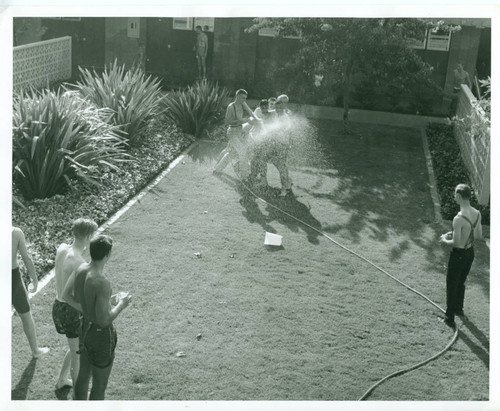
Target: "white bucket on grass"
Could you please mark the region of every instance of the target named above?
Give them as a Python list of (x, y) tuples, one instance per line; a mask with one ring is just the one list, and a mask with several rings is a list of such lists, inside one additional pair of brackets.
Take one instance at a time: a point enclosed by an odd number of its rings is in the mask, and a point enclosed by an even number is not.
[(264, 245), (281, 246), (282, 244), (282, 236), (277, 234), (266, 232), (265, 237)]

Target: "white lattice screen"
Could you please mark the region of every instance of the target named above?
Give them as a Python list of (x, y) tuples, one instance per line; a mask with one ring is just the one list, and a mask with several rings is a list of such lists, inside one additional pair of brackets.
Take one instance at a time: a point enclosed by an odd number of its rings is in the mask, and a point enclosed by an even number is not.
[(65, 80), (71, 78), (71, 36), (66, 36), (59, 38), (53, 39), (20, 46), (14, 47), (13, 64), (13, 87), (15, 91), (30, 85), (36, 88), (46, 86), (51, 82), (59, 80)]
[[(487, 204), (490, 196), (490, 164), (491, 160), (490, 143), (490, 135), (486, 136), (473, 136), (465, 130), (465, 126), (458, 125), (454, 129), (456, 139), (459, 145), (463, 160), (467, 168), (471, 183), (475, 191), (480, 204)], [(471, 114), (477, 118), (475, 119), (480, 119), (481, 115), (474, 107), (472, 102), (476, 100), (469, 88), (462, 84), (458, 99), (456, 116), (460, 118), (465, 118)]]

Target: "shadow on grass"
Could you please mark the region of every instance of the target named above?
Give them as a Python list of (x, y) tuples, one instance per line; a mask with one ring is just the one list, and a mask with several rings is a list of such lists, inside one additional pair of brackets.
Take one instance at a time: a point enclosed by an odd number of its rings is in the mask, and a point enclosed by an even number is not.
[[(294, 194), (290, 193), (283, 197), (279, 196), (280, 190), (275, 188), (269, 187), (261, 189), (252, 189), (254, 193), (267, 202), (266, 207), (267, 214), (264, 214), (258, 204), (258, 199), (249, 191), (245, 187), (239, 180), (226, 174), (216, 176), (227, 184), (233, 187), (241, 196), (240, 203), (245, 209), (243, 213), (250, 223), (258, 223), (267, 232), (275, 233), (275, 229), (269, 223), (275, 221), (286, 226), (293, 232), (299, 232), (300, 228), (306, 233), (308, 241), (313, 244), (319, 244), (318, 236), (322, 235), (310, 227), (320, 230), (321, 230), (321, 225), (318, 220), (314, 218), (310, 212), (309, 207), (298, 201)], [(288, 216), (279, 210), (282, 210), (291, 215), (307, 223), (309, 227)]]
[(477, 326), (466, 317), (464, 317), (463, 320), (463, 326), (469, 330), (470, 332), (482, 345), (487, 355), (488, 353), (488, 360), (489, 358), (489, 340), (487, 336), (482, 331), (477, 328)]
[(36, 358), (32, 357), (15, 388), (11, 392), (11, 400), (26, 400), (29, 387), (33, 379), (34, 374), (36, 366), (37, 360)]
[(485, 349), (474, 342), (463, 332), (459, 330), (459, 336), (475, 355), (482, 361), (485, 366), (489, 369), (489, 354)]
[(316, 141), (307, 143), (309, 148), (298, 147), (293, 157), (296, 171), (317, 177), (316, 183), (299, 189), (315, 198), (327, 200), (349, 213), (350, 217), (347, 223), (329, 225), (324, 227), (325, 232), (336, 233), (342, 230), (350, 236), (353, 242), (360, 242), (362, 234), (368, 231), (371, 238), (381, 243), (389, 242), (394, 234), (405, 237), (400, 243), (388, 250), (388, 257), (394, 261), (400, 259), (413, 243), (424, 249), (430, 265), (434, 267), (442, 262), (442, 255), (436, 247), (440, 232), (436, 231), (435, 242), (428, 240), (426, 234), (429, 227), (436, 230), (432, 225), (434, 218), (434, 211), (428, 183), (428, 175), (420, 132), (416, 129), (360, 124), (352, 124), (354, 132), (349, 135), (342, 133), (342, 122), (327, 120), (313, 120), (316, 132), (310, 139)]

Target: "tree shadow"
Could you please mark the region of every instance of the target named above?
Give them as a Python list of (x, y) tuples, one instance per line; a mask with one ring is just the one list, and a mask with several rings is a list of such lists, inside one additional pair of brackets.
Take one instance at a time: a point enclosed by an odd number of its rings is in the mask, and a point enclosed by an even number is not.
[(26, 400), (29, 387), (33, 379), (34, 373), (36, 368), (37, 358), (32, 357), (30, 361), (24, 371), (22, 375), (15, 388), (11, 392), (11, 400)]
[[(239, 180), (226, 174), (216, 176), (221, 180), (235, 189), (241, 197), (240, 203), (244, 208), (243, 214), (250, 223), (257, 223), (267, 232), (275, 233), (275, 229), (270, 224), (273, 220), (284, 225), (293, 232), (297, 232), (301, 229), (306, 233), (308, 241), (313, 244), (319, 244), (318, 238), (321, 234), (317, 230), (321, 231), (321, 224), (310, 212), (310, 208), (304, 204), (297, 200), (296, 194), (290, 193), (283, 197), (279, 196), (280, 190), (273, 187), (267, 187), (259, 189), (252, 187), (253, 193), (248, 190)], [(258, 200), (255, 195), (265, 201), (265, 210), (267, 214), (262, 212), (258, 204)], [(303, 224), (295, 219), (298, 219), (308, 224)]]

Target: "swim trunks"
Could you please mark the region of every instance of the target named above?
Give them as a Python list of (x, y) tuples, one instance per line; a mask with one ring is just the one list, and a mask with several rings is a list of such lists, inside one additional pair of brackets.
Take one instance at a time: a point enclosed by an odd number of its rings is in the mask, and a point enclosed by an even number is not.
[(21, 278), (21, 275), (18, 267), (12, 270), (12, 305), (14, 305), (15, 310), (20, 314), (26, 313), (30, 311), (30, 307), (25, 286)]
[(52, 316), (53, 320), (56, 330), (59, 334), (63, 334), (70, 338), (77, 338), (79, 334), (81, 323), (80, 313), (74, 308), (70, 305), (64, 302), (62, 302), (56, 299), (53, 304), (52, 311)]
[(117, 342), (117, 334), (113, 324), (106, 327), (101, 327), (88, 321), (84, 321), (83, 336), (80, 341), (80, 352), (85, 351), (89, 360), (90, 364), (99, 368), (105, 368), (111, 365), (115, 356), (115, 350)]

